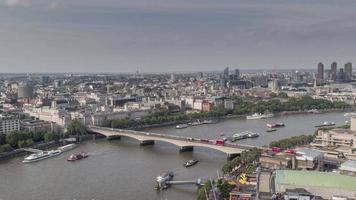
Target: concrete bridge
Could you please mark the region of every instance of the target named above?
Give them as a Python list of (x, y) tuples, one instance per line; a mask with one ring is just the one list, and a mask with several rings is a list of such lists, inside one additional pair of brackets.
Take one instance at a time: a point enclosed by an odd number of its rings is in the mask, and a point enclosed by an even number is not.
[(196, 138), (188, 137), (184, 137), (172, 135), (168, 135), (155, 133), (122, 129), (118, 129), (90, 126), (92, 127), (88, 127), (88, 130), (105, 136), (110, 139), (111, 138), (119, 138), (122, 136), (132, 138), (139, 141), (141, 145), (153, 145), (155, 141), (160, 141), (170, 143), (175, 145), (179, 147), (181, 152), (192, 151), (194, 147), (203, 147), (213, 149), (227, 154), (228, 158), (230, 159), (241, 154), (242, 151), (254, 148), (254, 146), (235, 144), (230, 143), (223, 145), (219, 145), (215, 144), (213, 140), (204, 140)]

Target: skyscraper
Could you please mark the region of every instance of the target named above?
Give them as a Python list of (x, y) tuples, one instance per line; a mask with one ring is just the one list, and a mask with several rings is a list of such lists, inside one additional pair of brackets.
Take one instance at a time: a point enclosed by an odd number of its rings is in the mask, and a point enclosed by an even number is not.
[(324, 78), (324, 67), (323, 63), (319, 62), (317, 68), (317, 79), (319, 80), (323, 80)]
[(224, 78), (228, 78), (229, 74), (229, 67), (226, 67), (223, 72), (223, 76)]
[(352, 64), (353, 63), (349, 62), (345, 64), (344, 67), (344, 75), (345, 75), (344, 77), (345, 81), (351, 81), (352, 79)]
[(334, 61), (331, 65), (331, 80), (336, 81), (337, 77), (337, 63), (335, 62)]
[(235, 74), (235, 79), (239, 79), (240, 77), (240, 73), (239, 69), (235, 69), (235, 73), (234, 76)]

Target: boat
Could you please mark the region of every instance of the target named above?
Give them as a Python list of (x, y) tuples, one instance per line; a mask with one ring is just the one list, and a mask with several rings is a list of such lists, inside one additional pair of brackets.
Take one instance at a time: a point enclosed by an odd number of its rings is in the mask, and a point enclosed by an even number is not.
[(205, 120), (201, 122), (204, 124), (212, 124), (214, 122), (211, 120)]
[(265, 125), (269, 128), (276, 128), (283, 127), (286, 125), (283, 123), (275, 123), (271, 124), (269, 123)]
[(67, 161), (74, 161), (84, 159), (82, 158), (87, 158), (88, 156), (88, 154), (84, 152), (80, 152), (82, 153), (72, 154), (68, 157)]
[(269, 128), (265, 131), (268, 132), (273, 132), (278, 130), (275, 128)]
[(233, 142), (237, 140), (241, 140), (247, 138), (246, 135), (248, 134), (244, 132), (242, 133), (236, 133), (232, 136), (231, 141)]
[(255, 119), (262, 119), (274, 117), (274, 114), (273, 113), (263, 114), (259, 113), (255, 113), (252, 115), (246, 116), (246, 119), (250, 119), (248, 120)]
[(180, 124), (176, 126), (176, 129), (181, 129), (189, 127), (188, 126), (188, 124)]
[(256, 133), (250, 131), (246, 131), (241, 133), (236, 133), (232, 136), (231, 141), (233, 142), (237, 140), (240, 140), (248, 138), (254, 138), (260, 136), (258, 135), (260, 134)]
[(40, 151), (42, 152), (32, 154), (24, 159), (24, 160), (21, 162), (26, 163), (34, 162), (42, 160), (56, 156), (60, 155), (62, 152), (59, 150), (52, 150), (48, 151)]
[(316, 109), (312, 109), (307, 111), (309, 113), (315, 114), (319, 114), (320, 112), (320, 111)]
[(198, 163), (198, 160), (194, 159), (190, 160), (184, 163), (185, 168), (186, 167), (189, 167), (194, 165)]
[(344, 116), (347, 117), (356, 116), (356, 113), (352, 112), (354, 113), (345, 113)]
[(156, 187), (154, 187), (158, 190), (160, 190), (167, 189), (169, 185), (168, 184), (167, 182), (171, 181), (173, 179), (174, 175), (175, 174), (171, 171), (166, 171), (160, 174), (160, 175), (156, 177)]
[(247, 138), (254, 138), (259, 137), (259, 134), (258, 133), (254, 133), (252, 132), (247, 134)]
[(317, 127), (324, 127), (335, 126), (335, 123), (333, 122), (322, 122), (324, 123), (314, 126)]
[(189, 125), (196, 126), (204, 124), (203, 123), (199, 121), (201, 120), (197, 120), (197, 121), (189, 123)]
[(65, 145), (57, 148), (57, 150), (60, 150), (61, 152), (65, 152), (70, 150), (76, 148), (76, 145), (74, 144), (67, 144), (69, 145)]

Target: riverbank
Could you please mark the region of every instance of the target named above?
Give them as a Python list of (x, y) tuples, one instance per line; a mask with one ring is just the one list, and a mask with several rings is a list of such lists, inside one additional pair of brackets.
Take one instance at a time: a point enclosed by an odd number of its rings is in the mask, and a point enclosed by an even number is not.
[[(311, 113), (307, 110), (303, 111), (283, 111), (274, 113), (276, 117), (277, 116), (297, 115), (300, 114), (318, 114), (327, 113), (348, 112), (352, 112), (356, 111), (356, 108), (350, 108), (346, 109), (330, 109), (318, 110), (318, 113)], [(153, 128), (165, 127), (170, 126), (175, 126), (175, 125), (188, 123), (193, 121), (195, 120), (186, 120), (182, 121), (176, 121), (166, 122), (159, 124), (146, 125), (137, 127), (132, 127), (128, 129), (139, 130), (137, 131)], [(215, 117), (202, 118), (199, 120), (207, 120), (207, 119), (211, 120), (215, 120), (215, 122), (218, 122), (222, 120), (233, 119), (246, 119), (246, 118), (249, 114), (238, 115), (234, 114), (229, 114), (225, 116)]]
[[(63, 139), (58, 141), (42, 142), (37, 143), (32, 146), (28, 147), (31, 148), (42, 150), (47, 150), (50, 148), (55, 148), (59, 147), (68, 143)], [(3, 160), (11, 158), (18, 156), (22, 156), (28, 153), (27, 151), (23, 150), (23, 148), (18, 148), (20, 149), (15, 149), (11, 151), (5, 152), (0, 153), (0, 160)], [(81, 137), (75, 142), (78, 143), (88, 140), (94, 140), (98, 138), (101, 138), (101, 136), (96, 134), (86, 134), (86, 135), (79, 136)]]

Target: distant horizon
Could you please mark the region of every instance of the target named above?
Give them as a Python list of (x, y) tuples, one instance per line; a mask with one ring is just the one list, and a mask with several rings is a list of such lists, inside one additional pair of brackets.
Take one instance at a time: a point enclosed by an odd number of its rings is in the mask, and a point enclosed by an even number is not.
[[(44, 71), (42, 72), (0, 72), (0, 74), (25, 74), (23, 75), (30, 74), (99, 74), (97, 75), (106, 74), (135, 74), (136, 72), (137, 71), (127, 72), (108, 71), (106, 72), (86, 72), (82, 71), (62, 72), (48, 72)], [(242, 72), (261, 72), (265, 71), (270, 72), (277, 71), (277, 72), (281, 71), (285, 72), (286, 71), (300, 70), (301, 71), (316, 71), (317, 69), (316, 67), (312, 68), (292, 68), (294, 69), (282, 68), (271, 69), (263, 68), (252, 68), (252, 69), (229, 67), (229, 70), (232, 74), (235, 69), (239, 69), (241, 73)], [(154, 72), (142, 71), (138, 71), (140, 75), (141, 74), (165, 74), (178, 73), (176, 74), (185, 73), (197, 73), (201, 72), (206, 73), (223, 73), (223, 71), (225, 67), (220, 68), (222, 69), (211, 70), (207, 70), (195, 71), (191, 70), (190, 72), (189, 70), (183, 71), (160, 71)]]

